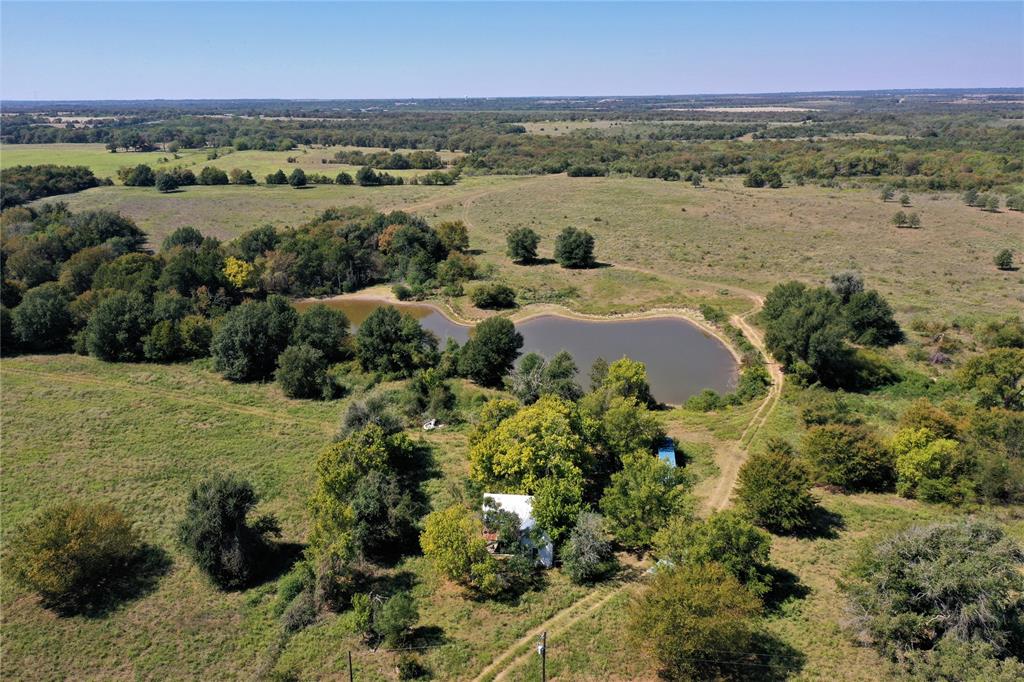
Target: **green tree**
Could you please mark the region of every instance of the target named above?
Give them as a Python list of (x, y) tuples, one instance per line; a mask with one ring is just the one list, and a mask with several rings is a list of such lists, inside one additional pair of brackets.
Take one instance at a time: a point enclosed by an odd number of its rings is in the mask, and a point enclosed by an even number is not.
[(911, 201), (909, 195), (904, 192), (900, 197), (899, 201), (902, 207), (908, 207), (911, 205)]
[(100, 266), (113, 260), (117, 255), (111, 246), (104, 244), (99, 246), (85, 248), (75, 253), (61, 266), (59, 280), (60, 285), (71, 294), (76, 295), (83, 293), (91, 288), (93, 279)]
[(600, 515), (584, 511), (579, 516), (566, 541), (559, 552), (562, 562), (563, 570), (574, 583), (581, 584), (591, 583), (611, 573), (617, 565), (611, 542), (604, 528), (604, 521)]
[(142, 164), (133, 167), (119, 169), (118, 174), (125, 186), (145, 186), (152, 187), (155, 183), (155, 176), (152, 170), (148, 165)]
[(265, 379), (275, 371), (278, 356), (287, 346), (293, 330), (298, 320), (298, 315), (285, 298), (272, 296), (265, 301), (248, 301), (230, 310), (219, 324), (212, 340), (211, 349), (214, 360), (214, 369), (232, 381), (249, 381)]
[(874, 434), (866, 428), (841, 424), (829, 424), (811, 428), (804, 437), (801, 450), (804, 457), (810, 464), (813, 474), (818, 482), (843, 488), (850, 491), (867, 490), (877, 491), (886, 489), (893, 480), (893, 464), (891, 455)]
[(993, 646), (997, 653), (1005, 652), (1018, 631), (1020, 614), (1024, 604), (1024, 551), (998, 524), (972, 519), (962, 519), (951, 523), (915, 526), (884, 539), (865, 549), (852, 567), (844, 588), (854, 605), (855, 627), (862, 638), (873, 643), (884, 653), (896, 657), (915, 649), (931, 649), (945, 639), (958, 642), (979, 641)]
[(487, 423), (489, 429), (471, 437), (470, 462), (470, 474), (475, 481), (503, 492), (534, 494), (543, 480), (550, 477), (559, 478), (572, 476), (589, 468), (587, 448), (583, 436), (583, 425), (575, 405), (554, 396), (544, 396), (535, 403), (509, 415), (505, 403), (491, 401), (488, 414), (481, 416), (481, 424)]
[(424, 554), (438, 572), (449, 579), (467, 586), (471, 582), (474, 565), (485, 564), (492, 559), (488, 553), (483, 535), (483, 526), (480, 520), (459, 505), (453, 505), (442, 510), (433, 512), (425, 518), (423, 531), (420, 538), (420, 543)]
[(626, 398), (634, 398), (641, 404), (652, 406), (657, 403), (651, 394), (645, 363), (624, 357), (609, 364), (600, 387), (612, 395), (616, 395)]
[(66, 501), (46, 509), (26, 522), (12, 529), (6, 550), (5, 570), (16, 582), (40, 596), (44, 605), (62, 612), (77, 612), (102, 602), (108, 591), (129, 576), (142, 549), (139, 535), (127, 518), (113, 506), (105, 502), (89, 504), (75, 501)]
[(349, 321), (345, 313), (321, 303), (310, 306), (301, 313), (292, 334), (291, 340), (293, 344), (305, 344), (321, 352), (329, 363), (337, 362), (349, 356)]
[(770, 353), (783, 365), (787, 372), (798, 373), (805, 371), (825, 383), (834, 385), (841, 383), (848, 373), (851, 362), (851, 353), (845, 342), (848, 326), (840, 301), (833, 293), (823, 288), (808, 290), (801, 285), (792, 284), (776, 286), (766, 299), (764, 310), (766, 320), (765, 343)]
[(504, 376), (511, 370), (523, 344), (523, 337), (515, 328), (511, 321), (502, 317), (491, 317), (478, 324), (473, 335), (462, 348), (459, 357), (459, 372), (481, 385), (491, 387), (501, 387)]
[(895, 319), (893, 311), (887, 301), (875, 290), (868, 290), (852, 294), (843, 308), (843, 312), (850, 330), (851, 339), (856, 343), (867, 345), (887, 347), (903, 341), (903, 333)]
[(976, 391), (978, 406), (983, 408), (1000, 407), (1013, 410), (1024, 410), (1024, 348), (996, 348), (982, 355), (972, 358), (965, 363), (960, 372), (960, 380), (963, 387)]
[(178, 537), (187, 554), (216, 585), (223, 589), (236, 589), (246, 586), (270, 550), (266, 536), (281, 534), (276, 519), (268, 515), (260, 516), (250, 523), (248, 516), (260, 500), (250, 483), (230, 476), (217, 475), (200, 483), (190, 491), (186, 505), (185, 516), (178, 528)]
[(436, 226), (435, 230), (441, 242), (449, 252), (463, 252), (467, 250), (469, 246), (469, 239), (467, 227), (463, 221), (459, 220), (442, 222)]
[(533, 497), (532, 510), (537, 526), (545, 531), (557, 547), (570, 531), (584, 508), (583, 499), (584, 480), (579, 470), (570, 470), (540, 480), (536, 485)]
[(288, 179), (284, 171), (279, 169), (275, 172), (267, 175), (264, 182), (268, 185), (283, 185), (288, 183)]
[(704, 521), (694, 520), (684, 515), (675, 516), (653, 536), (654, 554), (660, 559), (668, 561), (677, 566), (718, 563), (742, 583), (755, 596), (763, 596), (771, 589), (772, 578), (769, 566), (771, 539), (767, 533), (757, 528), (733, 509), (714, 513)]
[(256, 181), (251, 172), (252, 171), (235, 168), (229, 172), (229, 180), (231, 184), (240, 185), (255, 185)]
[(388, 598), (381, 606), (374, 618), (374, 629), (388, 647), (397, 647), (405, 642), (413, 626), (419, 620), (419, 613), (414, 600), (408, 592), (402, 591)]
[(199, 174), (197, 179), (199, 185), (225, 185), (229, 184), (229, 179), (226, 172), (219, 168), (208, 166), (202, 169)]
[(902, 211), (897, 211), (891, 219), (891, 223), (897, 228), (908, 227), (908, 218), (906, 214)]
[(391, 472), (374, 469), (362, 476), (353, 487), (351, 502), (353, 523), (352, 528), (352, 538), (357, 555), (369, 560), (393, 559), (407, 552), (415, 539), (417, 508), (409, 492), (403, 491), (395, 475)]
[(388, 375), (409, 376), (418, 369), (431, 366), (437, 362), (437, 339), (432, 333), (422, 328), (414, 317), (400, 313), (394, 306), (383, 306), (374, 310), (360, 326), (356, 336), (355, 351), (356, 357), (364, 370), (381, 372)]
[(310, 398), (331, 397), (327, 388), (327, 360), (322, 352), (306, 344), (290, 345), (277, 357), (278, 368), (275, 373), (275, 378), (285, 395), (292, 398)]
[(1013, 263), (1013, 252), (1009, 249), (1003, 249), (998, 252), (994, 258), (994, 263), (999, 270), (1012, 270), (1014, 266)]
[(11, 320), (14, 335), (24, 349), (40, 351), (60, 349), (66, 346), (68, 335), (72, 328), (72, 319), (68, 307), (68, 302), (57, 283), (49, 282), (30, 289), (24, 294), (20, 303), (11, 313)]
[(818, 503), (811, 491), (811, 481), (805, 466), (793, 455), (792, 448), (782, 442), (772, 441), (764, 451), (752, 454), (739, 470), (736, 497), (738, 504), (757, 524), (775, 532), (788, 533), (809, 527)]
[(522, 263), (530, 263), (537, 259), (537, 248), (540, 241), (540, 237), (532, 228), (522, 227), (511, 230), (506, 236), (507, 248), (507, 255), (514, 261)]
[(605, 517), (610, 531), (620, 544), (634, 551), (640, 551), (650, 546), (655, 532), (667, 523), (669, 519), (686, 511), (686, 492), (684, 486), (684, 476), (682, 470), (672, 467), (648, 452), (637, 452), (623, 457), (623, 470), (612, 475), (610, 483), (600, 501), (600, 507)]
[(904, 497), (916, 497), (929, 502), (953, 502), (962, 500), (966, 494), (963, 484), (968, 472), (968, 463), (957, 441), (939, 437), (927, 428), (904, 428), (897, 432), (889, 443), (895, 462), (897, 492)]
[(156, 173), (155, 178), (155, 186), (158, 191), (162, 193), (167, 193), (179, 189), (179, 184), (176, 176), (172, 173), (161, 171)]
[(160, 320), (154, 325), (149, 334), (143, 338), (143, 352), (147, 360), (158, 362), (171, 362), (179, 358), (182, 351), (182, 345), (177, 323), (172, 320)]
[(353, 185), (354, 181), (352, 175), (347, 172), (341, 172), (336, 176), (335, 183), (339, 185)]
[(140, 253), (129, 253), (101, 265), (97, 270), (93, 278), (92, 288), (96, 290), (107, 289), (115, 289), (123, 291), (135, 291), (148, 295), (155, 290), (162, 266), (162, 261), (156, 257)]
[(589, 268), (594, 266), (595, 262), (593, 253), (594, 245), (594, 237), (585, 230), (579, 230), (573, 227), (567, 227), (556, 237), (554, 257), (563, 268)]
[(470, 298), (474, 306), (483, 309), (494, 310), (512, 308), (516, 306), (515, 295), (515, 290), (508, 286), (500, 283), (485, 283), (472, 290)]
[(849, 303), (851, 297), (864, 291), (864, 282), (863, 277), (860, 273), (853, 271), (843, 271), (830, 275), (828, 285), (828, 289), (839, 298), (841, 303), (845, 305)]
[(144, 358), (144, 340), (148, 333), (152, 324), (152, 305), (141, 293), (133, 291), (127, 292), (120, 291), (103, 298), (92, 313), (85, 331), (86, 335), (86, 344), (90, 354), (103, 360), (112, 361), (138, 361)]
[(754, 651), (755, 635), (754, 620), (760, 613), (760, 603), (736, 579), (718, 564), (697, 564), (659, 571), (631, 605), (631, 636), (637, 647), (653, 656), (658, 663), (665, 678), (676, 680), (699, 679), (720, 679), (751, 671), (744, 663), (763, 664), (763, 659), (744, 660), (744, 652)]
[(307, 186), (307, 180), (306, 175), (301, 168), (296, 168), (288, 175), (288, 183), (294, 188), (301, 188)]
[(200, 231), (194, 227), (190, 226), (184, 226), (174, 229), (163, 241), (161, 247), (161, 251), (166, 252), (170, 251), (177, 247), (197, 249), (204, 243), (204, 237)]

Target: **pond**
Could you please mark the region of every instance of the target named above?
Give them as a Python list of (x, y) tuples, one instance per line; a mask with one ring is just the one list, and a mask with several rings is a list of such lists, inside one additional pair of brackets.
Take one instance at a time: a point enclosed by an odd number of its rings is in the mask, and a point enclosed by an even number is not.
[[(721, 341), (690, 322), (678, 317), (661, 317), (641, 319), (596, 321), (576, 319), (552, 314), (544, 314), (515, 324), (524, 339), (523, 353), (536, 352), (548, 358), (564, 349), (571, 354), (580, 370), (580, 382), (586, 389), (589, 367), (600, 356), (611, 362), (624, 356), (646, 363), (652, 394), (660, 401), (678, 405), (707, 387), (724, 394), (734, 388), (738, 370), (736, 359)], [(326, 305), (344, 311), (355, 329), (375, 309), (382, 305), (392, 305), (418, 319), (423, 326), (437, 335), (442, 345), (449, 336), (462, 344), (469, 338), (471, 327), (456, 322), (431, 305), (412, 303), (390, 303), (370, 298), (345, 298), (323, 301)], [(305, 301), (297, 304), (300, 309), (314, 303)]]

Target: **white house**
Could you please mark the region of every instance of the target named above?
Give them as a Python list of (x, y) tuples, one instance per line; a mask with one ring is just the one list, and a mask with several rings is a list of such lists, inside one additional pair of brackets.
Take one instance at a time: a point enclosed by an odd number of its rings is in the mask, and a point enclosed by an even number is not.
[(521, 541), (526, 546), (537, 551), (537, 561), (548, 569), (553, 566), (554, 549), (552, 542), (545, 532), (537, 545), (531, 539), (529, 531), (535, 527), (535, 521), (532, 515), (532, 496), (526, 495), (484, 493), (484, 511), (486, 512), (488, 500), (492, 501), (497, 508), (509, 512), (515, 513), (520, 520)]

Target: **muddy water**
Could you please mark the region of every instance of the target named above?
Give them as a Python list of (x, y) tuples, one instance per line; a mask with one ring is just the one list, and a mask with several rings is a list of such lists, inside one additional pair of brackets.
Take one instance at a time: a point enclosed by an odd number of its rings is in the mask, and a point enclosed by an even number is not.
[[(598, 356), (610, 361), (626, 356), (646, 363), (653, 395), (662, 402), (678, 404), (707, 387), (725, 393), (734, 387), (738, 368), (734, 357), (720, 341), (686, 320), (674, 317), (605, 321), (580, 320), (556, 315), (543, 315), (520, 322), (516, 326), (524, 338), (523, 354), (533, 351), (549, 358), (563, 349), (571, 353), (581, 371), (581, 383), (586, 386), (589, 367)], [(462, 344), (468, 339), (471, 327), (457, 323), (429, 304), (395, 304), (401, 311), (417, 318), (423, 326), (436, 334), (443, 344), (449, 336)], [(355, 328), (376, 308), (387, 303), (370, 299), (343, 299), (324, 302), (346, 313)], [(310, 303), (300, 303), (297, 307), (305, 307)]]

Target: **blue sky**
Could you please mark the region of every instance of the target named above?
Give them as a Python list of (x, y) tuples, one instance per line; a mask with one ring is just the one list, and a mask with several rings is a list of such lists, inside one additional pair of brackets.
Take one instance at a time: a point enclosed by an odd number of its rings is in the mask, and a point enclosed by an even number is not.
[(0, 96), (4, 99), (265, 98), (382, 98), (488, 96), (680, 94), (907, 88), (1024, 86), (1024, 2), (612, 3), (448, 3), (80, 2), (1, 2), (0, 7)]

